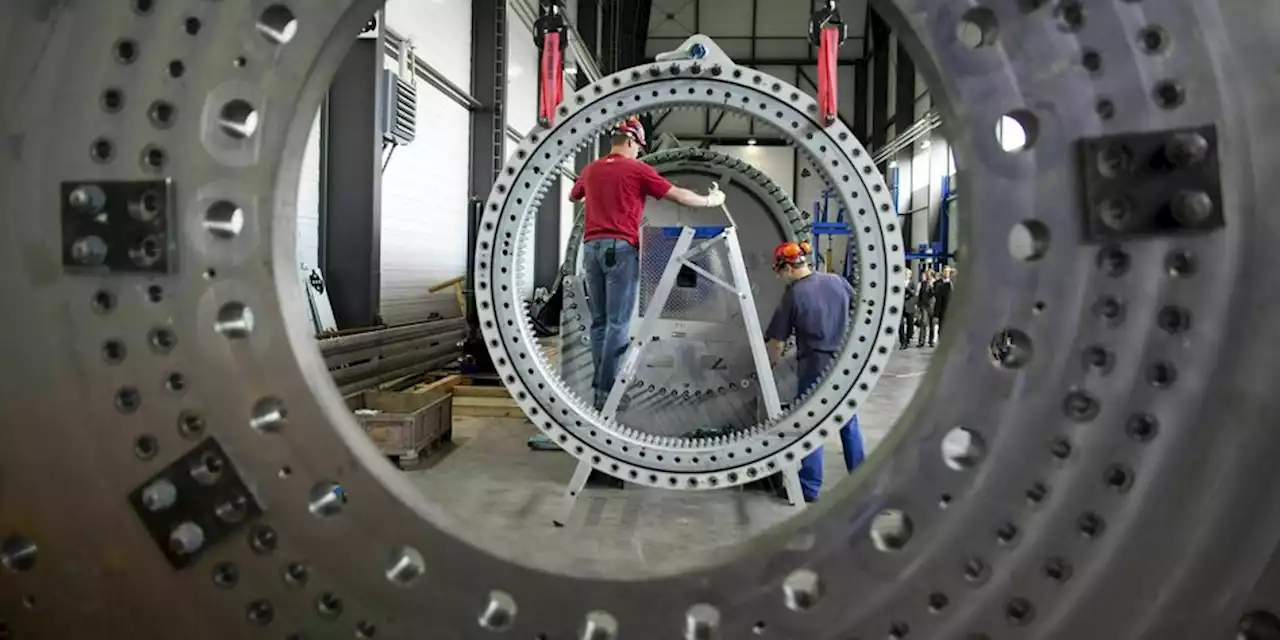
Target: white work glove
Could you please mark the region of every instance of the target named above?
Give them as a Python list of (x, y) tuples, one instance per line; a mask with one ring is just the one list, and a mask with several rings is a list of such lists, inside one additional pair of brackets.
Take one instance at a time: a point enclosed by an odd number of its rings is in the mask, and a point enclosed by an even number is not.
[(725, 194), (719, 190), (718, 184), (713, 184), (706, 197), (707, 201), (706, 208), (716, 208), (725, 204)]

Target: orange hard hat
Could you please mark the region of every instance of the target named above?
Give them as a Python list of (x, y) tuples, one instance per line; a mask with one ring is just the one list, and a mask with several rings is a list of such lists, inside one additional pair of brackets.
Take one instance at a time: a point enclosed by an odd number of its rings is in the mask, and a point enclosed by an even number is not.
[(804, 241), (798, 242), (783, 242), (774, 249), (774, 270), (779, 269), (786, 265), (792, 265), (804, 263), (804, 258), (812, 253), (812, 249), (808, 242)]

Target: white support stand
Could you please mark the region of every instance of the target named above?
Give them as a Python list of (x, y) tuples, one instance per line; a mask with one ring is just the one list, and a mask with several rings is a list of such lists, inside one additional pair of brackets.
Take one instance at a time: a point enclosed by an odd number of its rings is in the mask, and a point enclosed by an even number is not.
[[(732, 293), (738, 301), (750, 344), (767, 419), (774, 419), (782, 413), (780, 399), (770, 363), (736, 230), (733, 226), (728, 226), (718, 235), (691, 249), (696, 233), (692, 227), (683, 227), (654, 293), (648, 304), (632, 343), (619, 367), (619, 371), (601, 412), (606, 421), (613, 421), (626, 390), (638, 367), (643, 346), (652, 340), (655, 329), (682, 268), (689, 268), (708, 280)], [(556, 526), (565, 526), (590, 475), (591, 465), (580, 460), (553, 521)], [(693, 259), (722, 242), (726, 247), (733, 283), (720, 279), (694, 263)], [(804, 506), (797, 466), (782, 470), (788, 500), (795, 509), (801, 510)], [(733, 219), (725, 208), (724, 213), (732, 225)]]

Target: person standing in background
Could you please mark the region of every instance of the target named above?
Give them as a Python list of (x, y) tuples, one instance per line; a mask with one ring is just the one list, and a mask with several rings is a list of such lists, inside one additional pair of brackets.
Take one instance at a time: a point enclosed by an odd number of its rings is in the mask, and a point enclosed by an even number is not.
[(934, 336), (933, 332), (934, 320), (934, 300), (935, 276), (933, 270), (926, 270), (924, 274), (924, 281), (920, 284), (917, 299), (917, 311), (919, 335), (917, 339), (917, 348), (924, 348), (927, 339), (928, 346), (934, 346)]
[(937, 335), (941, 334), (945, 320), (946, 315), (952, 295), (953, 289), (953, 284), (952, 280), (954, 271), (950, 266), (943, 268), (941, 280), (935, 284), (935, 290), (934, 294), (935, 300), (934, 313), (937, 323)]
[(899, 348), (904, 349), (909, 348), (914, 334), (914, 328), (918, 321), (917, 316), (917, 305), (918, 287), (914, 281), (912, 271), (907, 268), (904, 285), (904, 307), (899, 329)]

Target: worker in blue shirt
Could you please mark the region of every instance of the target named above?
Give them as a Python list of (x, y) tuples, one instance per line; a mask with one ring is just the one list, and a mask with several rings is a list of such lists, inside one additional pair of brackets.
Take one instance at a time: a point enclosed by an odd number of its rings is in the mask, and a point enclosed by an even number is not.
[[(839, 275), (813, 272), (806, 258), (811, 252), (808, 243), (785, 242), (774, 251), (774, 272), (789, 284), (765, 334), (770, 362), (778, 362), (790, 337), (794, 335), (796, 340), (799, 386), (798, 393), (802, 394), (816, 386), (842, 346), (849, 319), (854, 293), (851, 284)], [(803, 459), (799, 473), (801, 488), (806, 502), (816, 502), (822, 483), (823, 459), (820, 447)], [(850, 472), (864, 461), (865, 453), (857, 415), (839, 430), (846, 466)]]

